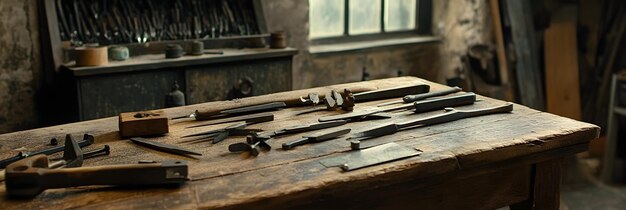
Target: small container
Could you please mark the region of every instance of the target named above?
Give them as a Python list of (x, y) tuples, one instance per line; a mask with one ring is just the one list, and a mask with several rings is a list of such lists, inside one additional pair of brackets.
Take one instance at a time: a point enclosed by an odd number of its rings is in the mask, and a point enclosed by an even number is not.
[(183, 50), (181, 46), (177, 44), (168, 44), (165, 51), (165, 57), (168, 59), (178, 58), (182, 57), (183, 53)]
[(123, 61), (128, 59), (129, 57), (129, 50), (127, 47), (121, 46), (114, 46), (109, 49), (110, 57), (111, 60), (119, 61)]
[(278, 31), (270, 34), (270, 48), (275, 49), (282, 49), (286, 48), (286, 40), (285, 33), (282, 31)]
[(191, 43), (191, 50), (190, 54), (193, 55), (203, 55), (204, 53), (204, 46), (203, 42), (199, 41), (195, 41)]
[(75, 48), (76, 60), (76, 65), (80, 67), (85, 66), (98, 66), (107, 65), (108, 63), (108, 57), (107, 48), (105, 47), (77, 47), (79, 48)]

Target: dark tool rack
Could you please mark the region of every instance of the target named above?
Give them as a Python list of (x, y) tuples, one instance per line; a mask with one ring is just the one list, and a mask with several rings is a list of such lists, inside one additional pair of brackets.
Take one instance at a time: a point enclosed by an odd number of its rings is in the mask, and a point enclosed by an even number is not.
[(230, 0), (178, 0), (174, 1), (168, 0), (137, 0), (133, 1), (119, 0), (55, 0), (58, 17), (60, 36), (62, 41), (69, 41), (76, 46), (86, 43), (98, 43), (102, 45), (151, 42), (155, 41), (170, 40), (204, 39), (235, 36), (256, 35), (260, 34), (252, 1)]
[(113, 45), (120, 45), (129, 47), (132, 55), (140, 55), (161, 52), (165, 45), (173, 43), (182, 44), (191, 40), (204, 40), (206, 48), (232, 47), (239, 48), (257, 44), (268, 37), (260, 0), (135, 0), (131, 1), (121, 0), (41, 0), (40, 5), (46, 15), (41, 18), (47, 25), (48, 36), (44, 36), (44, 44), (50, 46), (51, 62), (56, 70), (61, 64), (71, 60), (71, 48), (90, 43), (96, 43), (102, 46)]

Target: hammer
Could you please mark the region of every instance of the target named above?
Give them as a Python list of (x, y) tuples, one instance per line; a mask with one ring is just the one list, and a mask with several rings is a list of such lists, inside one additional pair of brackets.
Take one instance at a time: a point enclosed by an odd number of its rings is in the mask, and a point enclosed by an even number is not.
[(6, 194), (10, 197), (33, 197), (47, 189), (52, 189), (72, 187), (92, 185), (132, 185), (130, 186), (145, 185), (181, 184), (188, 181), (188, 167), (186, 161), (174, 160), (160, 162), (135, 164), (69, 168), (50, 169), (48, 157), (44, 155), (36, 155), (15, 162), (6, 167), (5, 179)]

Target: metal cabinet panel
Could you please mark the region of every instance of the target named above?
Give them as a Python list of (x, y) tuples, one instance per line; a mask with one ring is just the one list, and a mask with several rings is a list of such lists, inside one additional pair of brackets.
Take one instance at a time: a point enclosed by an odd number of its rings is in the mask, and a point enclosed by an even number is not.
[(162, 70), (160, 71), (155, 71), (135, 73), (115, 74), (84, 77), (79, 78), (77, 82), (79, 99), (80, 119), (85, 120), (114, 116), (118, 115), (121, 112), (126, 112), (164, 108), (165, 102), (165, 95), (170, 92), (173, 84), (177, 81), (181, 90), (185, 90), (184, 71), (178, 70), (174, 70), (166, 71)]
[(260, 95), (291, 90), (292, 86), (292, 74), (291, 72), (292, 56), (287, 57), (257, 60), (251, 60), (240, 62), (224, 63), (217, 65), (198, 66), (189, 68), (186, 72), (187, 89), (186, 94), (188, 104), (192, 104), (229, 99), (229, 93), (241, 78), (249, 77), (254, 81), (253, 90), (253, 95)]

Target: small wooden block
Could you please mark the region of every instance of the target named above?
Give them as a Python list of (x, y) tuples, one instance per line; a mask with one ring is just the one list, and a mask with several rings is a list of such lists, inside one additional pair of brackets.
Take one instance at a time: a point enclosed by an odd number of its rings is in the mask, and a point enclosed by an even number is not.
[(137, 112), (119, 113), (119, 126), (120, 136), (125, 137), (152, 136), (157, 135), (161, 135), (169, 132), (168, 119), (164, 111), (159, 110), (155, 111), (147, 111)]

